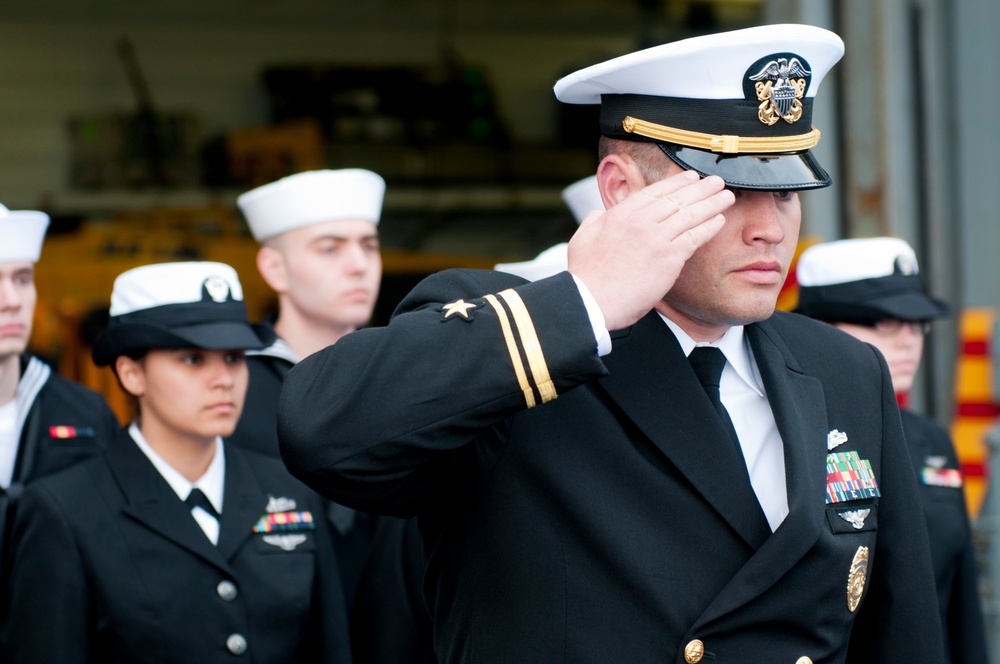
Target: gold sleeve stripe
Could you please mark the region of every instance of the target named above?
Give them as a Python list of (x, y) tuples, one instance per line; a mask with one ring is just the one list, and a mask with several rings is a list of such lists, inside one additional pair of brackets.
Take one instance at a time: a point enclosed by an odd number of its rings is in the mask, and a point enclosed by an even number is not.
[(555, 399), (557, 395), (554, 385), (551, 379), (539, 339), (529, 313), (520, 296), (512, 288), (498, 293), (506, 302), (514, 318), (535, 384), (537, 386), (542, 403)]
[(494, 295), (486, 295), (485, 299), (493, 308), (496, 312), (520, 388), (524, 394), (527, 407), (530, 408), (536, 405), (534, 394), (527, 377), (508, 317), (507, 312)]

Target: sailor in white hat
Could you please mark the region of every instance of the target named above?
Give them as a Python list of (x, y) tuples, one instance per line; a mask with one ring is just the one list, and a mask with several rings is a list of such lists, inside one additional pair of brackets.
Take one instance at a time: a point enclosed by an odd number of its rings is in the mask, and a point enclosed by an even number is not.
[[(50, 221), (48, 215), (40, 211), (10, 210), (0, 204), (0, 595), (4, 596), (9, 575), (7, 545), (20, 496), (25, 485), (97, 453), (100, 447), (120, 425), (101, 395), (60, 376), (46, 363), (27, 352), (36, 305), (35, 270)], [(7, 602), (0, 609), (0, 660), (4, 660), (4, 643)]]
[[(264, 350), (247, 352), (250, 380), (245, 411), (228, 442), (273, 457), (279, 456), (276, 420), (276, 409), (284, 375), (295, 363), (368, 323), (378, 296), (382, 272), (378, 231), (386, 183), (378, 174), (364, 169), (352, 168), (297, 173), (239, 195), (237, 202), (255, 239), (261, 244), (256, 260), (259, 272), (278, 297), (277, 317), (264, 323), (273, 326), (278, 338)], [(327, 511), (337, 531), (337, 549), (349, 604), (362, 606), (353, 614), (352, 627), (357, 658), (373, 662), (418, 660), (414, 648), (430, 640), (417, 635), (417, 625), (429, 620), (420, 601), (419, 580), (410, 588), (402, 588), (397, 570), (402, 549), (387, 542), (401, 539), (412, 544), (405, 555), (420, 560), (419, 538), (410, 535), (416, 524), (362, 513), (331, 503)], [(366, 587), (360, 589), (363, 568)], [(413, 617), (413, 606), (422, 613)], [(384, 575), (377, 565), (386, 565)]]
[(140, 662), (159, 652), (172, 662), (213, 662), (243, 655), (254, 660), (336, 662), (350, 660), (346, 610), (330, 533), (319, 498), (291, 477), (279, 461), (224, 444), (222, 437), (232, 433), (243, 407), (248, 378), (244, 352), (266, 346), (274, 333), (249, 324), (239, 279), (231, 266), (213, 262), (182, 262), (148, 265), (129, 270), (115, 279), (108, 326), (97, 338), (92, 352), (97, 365), (112, 365), (123, 389), (136, 399), (138, 416), (109, 440), (104, 454), (57, 477), (34, 482), (25, 492), (15, 528), (10, 634), (26, 636), (11, 643), (11, 662), (107, 661)]
[(819, 322), (774, 309), (795, 251), (802, 217), (798, 191), (825, 186), (830, 180), (809, 151), (820, 138), (812, 120), (812, 99), (844, 48), (833, 32), (806, 25), (769, 25), (666, 44), (591, 66), (555, 83), (561, 102), (601, 104), (598, 186), (606, 212), (587, 216), (568, 244), (568, 270), (531, 282), (503, 272), (450, 270), (427, 278), (406, 297), (387, 326), (359, 331), (304, 361), (286, 377), (278, 413), (283, 457), (290, 470), (330, 497), (392, 514), (418, 514), (430, 558), (423, 583), (434, 620), (435, 647), (450, 661), (517, 661), (738, 663), (888, 661), (939, 663), (944, 660), (927, 536), (887, 369), (873, 349)]
[[(533, 260), (521, 262), (496, 264), (495, 270), (517, 275), (531, 281), (550, 276), (567, 269), (567, 256), (568, 242), (562, 242), (542, 251)], [(560, 194), (578, 225), (591, 212), (604, 210), (604, 206), (597, 183), (596, 176), (588, 176), (569, 185)]]
[(384, 179), (369, 170), (349, 169), (300, 172), (241, 194), (236, 200), (255, 239), (261, 244), (256, 260), (259, 272), (278, 297), (276, 318), (263, 322), (274, 327), (278, 339), (264, 350), (250, 354), (249, 364), (251, 376), (247, 409), (232, 439), (235, 444), (277, 457), (278, 453), (275, 422), (276, 403), (284, 373), (299, 360), (332, 343), (370, 321), (379, 290), (382, 273), (378, 230), (385, 188)]
[(989, 660), (981, 602), (975, 551), (963, 488), (962, 467), (949, 433), (939, 424), (907, 408), (909, 394), (921, 363), (925, 337), (933, 321), (949, 314), (949, 306), (926, 293), (913, 248), (904, 240), (896, 237), (875, 237), (834, 241), (810, 246), (799, 257), (796, 274), (799, 285), (797, 312), (828, 323), (881, 351), (888, 365), (894, 390), (902, 406), (900, 413), (910, 458), (919, 482), (924, 515), (929, 535), (941, 618), (949, 662), (985, 662)]

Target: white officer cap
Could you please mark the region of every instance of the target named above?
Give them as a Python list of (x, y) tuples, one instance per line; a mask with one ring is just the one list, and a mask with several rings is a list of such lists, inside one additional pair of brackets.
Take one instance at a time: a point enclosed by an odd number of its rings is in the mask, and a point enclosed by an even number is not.
[(905, 240), (892, 237), (878, 237), (833, 241), (812, 246), (803, 251), (797, 262), (796, 276), (799, 286), (799, 301), (796, 312), (831, 322), (874, 321), (884, 318), (904, 320), (927, 320), (945, 316), (949, 312), (946, 304), (927, 295), (921, 280), (915, 252)]
[(574, 217), (577, 223), (581, 223), (588, 213), (594, 210), (604, 211), (605, 207), (599, 189), (596, 174), (575, 182), (564, 189), (561, 194), (562, 198)]
[(243, 213), (254, 237), (259, 243), (293, 229), (328, 221), (350, 219), (361, 219), (379, 223), (386, 184), (381, 176), (365, 169), (340, 169), (311, 171), (295, 174), (246, 192), (237, 198), (237, 204)]
[(118, 356), (153, 349), (196, 348), (221, 350), (260, 349), (270, 344), (274, 337), (267, 327), (249, 324), (241, 285), (235, 270), (226, 264), (214, 262), (175, 262), (141, 266), (124, 272), (116, 278), (113, 288), (108, 327), (96, 338), (93, 350), (94, 362), (100, 366), (111, 364)]
[(656, 143), (672, 161), (684, 168), (721, 176), (733, 189), (794, 190), (828, 186), (831, 179), (808, 151), (818, 143), (820, 133), (812, 125), (813, 99), (825, 75), (843, 55), (844, 44), (836, 34), (812, 25), (768, 25), (687, 39), (635, 52), (574, 72), (555, 83), (555, 96), (564, 103), (601, 105), (600, 129), (603, 135), (620, 139)]
[(50, 222), (49, 216), (45, 212), (26, 210), (12, 211), (0, 204), (0, 262), (19, 262), (23, 261), (35, 263), (39, 260), (46, 231)]

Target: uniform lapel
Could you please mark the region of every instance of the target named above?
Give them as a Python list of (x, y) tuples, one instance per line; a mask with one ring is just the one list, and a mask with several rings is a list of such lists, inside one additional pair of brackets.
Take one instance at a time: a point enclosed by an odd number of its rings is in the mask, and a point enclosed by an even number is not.
[(625, 333), (616, 336), (612, 353), (603, 359), (610, 374), (600, 381), (601, 385), (660, 451), (667, 457), (750, 546), (756, 550), (770, 535), (770, 530), (750, 485), (741, 460), (720, 464), (720, 445), (730, 444), (727, 434), (674, 336), (654, 310)]
[(226, 465), (223, 510), (220, 522), (219, 550), (226, 559), (231, 561), (235, 555), (251, 535), (255, 524), (264, 513), (268, 501), (268, 497), (246, 459), (235, 447), (229, 444), (226, 448)]
[(217, 549), (209, 540), (191, 515), (188, 509), (134, 442), (126, 429), (123, 429), (109, 447), (106, 456), (109, 466), (127, 501), (123, 509), (125, 514), (157, 534), (171, 541), (210, 563), (219, 567), (227, 572), (231, 571)]
[(804, 374), (796, 361), (769, 323), (764, 322), (747, 326), (747, 333), (783, 443), (789, 513), (781, 525), (722, 591), (702, 617), (700, 623), (737, 609), (754, 597), (766, 591), (806, 554), (818, 538), (825, 523), (825, 485), (826, 439), (828, 431), (824, 391), (820, 381)]

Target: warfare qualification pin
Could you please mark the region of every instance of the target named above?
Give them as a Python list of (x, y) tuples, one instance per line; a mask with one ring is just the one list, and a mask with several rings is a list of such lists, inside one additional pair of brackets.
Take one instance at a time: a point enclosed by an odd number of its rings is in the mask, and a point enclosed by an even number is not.
[(847, 603), (849, 611), (853, 613), (858, 608), (864, 591), (869, 560), (869, 549), (861, 545), (855, 554), (850, 569), (847, 586)]

